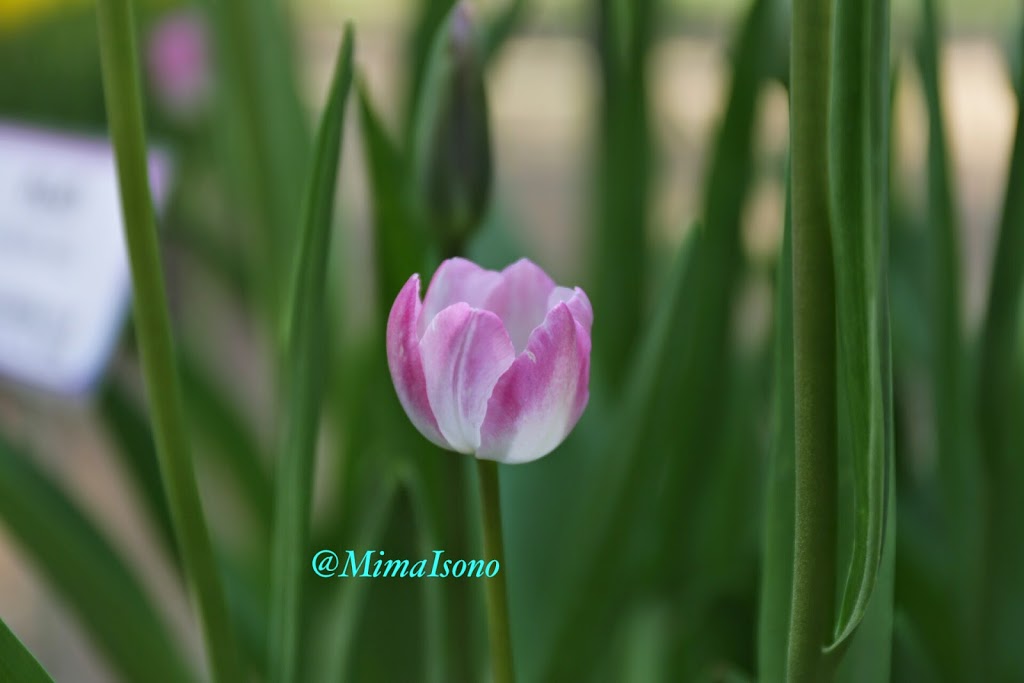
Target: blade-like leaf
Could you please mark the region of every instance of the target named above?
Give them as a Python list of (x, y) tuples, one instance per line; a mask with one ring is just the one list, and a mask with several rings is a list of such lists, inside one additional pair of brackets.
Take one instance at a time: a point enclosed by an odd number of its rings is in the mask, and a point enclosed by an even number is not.
[[(573, 542), (574, 566), (565, 573), (569, 576), (559, 602), (566, 607), (557, 613), (562, 624), (548, 652), (549, 662), (541, 680), (558, 681), (579, 672), (588, 655), (594, 629), (612, 627), (607, 615), (614, 612), (622, 599), (621, 586), (616, 579), (620, 564), (610, 561), (616, 557), (615, 544), (632, 528), (624, 499), (627, 491), (638, 489), (646, 468), (641, 468), (636, 460), (621, 455), (632, 450), (640, 440), (654, 406), (662, 376), (661, 371), (674, 351), (675, 325), (689, 305), (684, 286), (692, 253), (688, 241), (680, 248), (649, 328), (636, 355), (614, 427), (606, 435), (605, 445), (592, 461), (598, 477), (587, 505), (571, 528), (581, 530)], [(593, 595), (602, 595), (600, 602), (592, 600)]]
[(179, 557), (169, 508), (160, 477), (159, 465), (152, 434), (145, 416), (136, 402), (116, 379), (111, 379), (101, 389), (98, 406), (101, 419), (114, 440), (114, 453), (119, 459), (122, 468), (136, 488), (140, 502), (145, 506), (150, 522), (154, 524), (166, 550), (177, 561)]
[(409, 276), (423, 267), (426, 249), (426, 236), (411, 208), (410, 170), (407, 161), (391, 139), (374, 109), (365, 83), (360, 80), (358, 89), (363, 147), (372, 196), (377, 282), (378, 312), (381, 320), (386, 319), (394, 298)]
[[(884, 545), (875, 584), (860, 623), (851, 638), (844, 657), (837, 667), (836, 678), (837, 683), (861, 683), (865, 681), (890, 681), (894, 615), (893, 605), (895, 580), (896, 550), (895, 538), (896, 528), (896, 498), (894, 488), (889, 488), (887, 503), (889, 510), (886, 520), (885, 536), (888, 540)], [(895, 464), (890, 460), (890, 479), (894, 476), (892, 470)]]
[(269, 537), (273, 492), (273, 488), (262, 458), (261, 450), (254, 435), (233, 404), (233, 399), (198, 362), (197, 358), (186, 349), (182, 355), (180, 367), (184, 394), (192, 422), (196, 425), (197, 433), (209, 439), (210, 446), (208, 459), (223, 467), (254, 520), (263, 538)]
[[(845, 589), (837, 615), (836, 637), (827, 650), (837, 658), (864, 615), (874, 590), (882, 558), (888, 506), (889, 398), (892, 371), (888, 366), (888, 297), (885, 261), (887, 257), (889, 84), (889, 1), (874, 0), (864, 3), (838, 0), (836, 16), (833, 95), (830, 148), (832, 227), (836, 290), (837, 359), (840, 392), (839, 409), (840, 434), (845, 437), (852, 468), (853, 498), (852, 546)], [(848, 476), (845, 461), (840, 476)]]
[[(895, 588), (898, 609), (903, 615), (900, 628), (904, 629), (903, 639), (913, 638), (911, 645), (937, 670), (931, 677), (912, 679), (955, 682), (970, 681), (961, 624), (957, 615), (960, 608), (958, 604), (963, 598), (963, 588), (955, 585), (950, 576), (950, 558), (944, 535), (927, 517), (933, 513), (906, 492), (901, 492), (897, 541), (897, 570), (895, 576)], [(910, 680), (896, 677), (898, 660), (896, 649), (900, 644), (900, 637), (894, 640), (894, 680)]]
[(485, 64), (491, 63), (497, 56), (517, 26), (522, 20), (527, 8), (527, 0), (511, 0), (487, 22), (481, 38), (483, 55), (483, 60)]
[[(174, 536), (170, 513), (161, 483), (155, 446), (149, 424), (141, 409), (117, 379), (112, 379), (102, 388), (99, 401), (100, 416), (115, 441), (114, 453), (119, 459), (122, 468), (137, 490), (138, 496), (176, 568), (181, 570), (180, 555)], [(262, 671), (264, 655), (266, 610), (261, 600), (266, 591), (264, 587), (254, 588), (255, 579), (244, 572), (235, 559), (223, 553), (218, 553), (218, 563), (225, 578), (226, 596), (235, 625), (242, 639), (241, 643), (250, 661)], [(269, 496), (258, 507), (267, 507)], [(265, 530), (269, 535), (269, 519)], [(266, 552), (263, 544), (258, 552)], [(233, 458), (228, 462), (236, 462), (239, 458)], [(265, 571), (261, 578), (266, 583)], [(259, 508), (252, 513), (258, 516)]]
[(4, 622), (0, 619), (0, 680), (15, 683), (52, 683), (52, 679), (28, 650), (9, 629)]
[(792, 255), (790, 205), (788, 199), (782, 248), (778, 266), (776, 285), (773, 438), (767, 471), (765, 524), (758, 626), (758, 679), (765, 682), (785, 680), (793, 567), (794, 499), (794, 402), (792, 308)]
[[(635, 354), (614, 425), (587, 463), (599, 473), (576, 524), (591, 531), (593, 546), (580, 539), (576, 552), (581, 561), (561, 598), (570, 605), (561, 638), (555, 641), (554, 669), (547, 673), (549, 681), (576, 675), (583, 662), (596, 662), (591, 650), (611, 636), (606, 630), (630, 587), (619, 581), (627, 553), (620, 551), (632, 539), (639, 510), (659, 510), (661, 519), (677, 520), (695, 516), (701, 476), (710, 449), (729, 447), (725, 440), (716, 441), (728, 413), (732, 356), (730, 335), (733, 296), (742, 265), (740, 242), (740, 208), (749, 184), (755, 101), (770, 68), (761, 55), (777, 38), (779, 25), (772, 0), (753, 2), (738, 36), (735, 75), (710, 170), (705, 202), (707, 225), (693, 229), (663, 289), (654, 316)], [(692, 559), (691, 546), (678, 540), (684, 532), (678, 524), (670, 523), (660, 544), (659, 578), (664, 581), (691, 580), (703, 570)], [(692, 444), (681, 454), (678, 443)], [(710, 568), (702, 577), (712, 581)], [(601, 602), (589, 597), (602, 594)]]
[[(942, 104), (940, 33), (937, 0), (922, 0), (923, 17), (916, 51), (928, 113), (928, 232), (923, 244), (928, 254), (928, 273), (931, 373), (936, 451), (940, 490), (941, 515), (950, 559), (940, 565), (947, 575), (949, 600), (956, 606), (956, 618), (944, 622), (957, 634), (956, 642), (928, 643), (944, 650), (934, 654), (945, 662), (944, 672), (949, 680), (968, 680), (974, 667), (969, 663), (976, 657), (980, 612), (980, 594), (984, 555), (983, 550), (984, 515), (981, 464), (971, 437), (972, 398), (966, 382), (966, 360), (961, 319), (961, 287), (957, 209), (950, 174), (950, 162)], [(934, 632), (934, 625), (920, 623), (918, 631), (923, 637)], [(928, 614), (909, 614), (920, 622), (931, 618)]]
[[(887, 223), (883, 222), (881, 230), (882, 245), (879, 260), (880, 280), (878, 349), (880, 354), (882, 424), (884, 435), (884, 450), (883, 465), (886, 469), (883, 492), (885, 509), (882, 550), (874, 586), (861, 619), (847, 645), (839, 646), (846, 649), (846, 655), (838, 665), (836, 680), (842, 683), (858, 683), (862, 681), (884, 681), (890, 677), (894, 621), (894, 598), (897, 549), (895, 536), (897, 527), (895, 476), (895, 433), (893, 427), (893, 377), (891, 338), (891, 316), (888, 298), (889, 231)], [(883, 203), (880, 214), (886, 217), (888, 209)], [(888, 138), (885, 134), (883, 146), (888, 147)], [(889, 122), (889, 116), (883, 112), (883, 120)]]
[(642, 318), (647, 254), (648, 200), (651, 149), (646, 78), (647, 62), (654, 36), (654, 0), (598, 0), (597, 5), (597, 42), (602, 93), (599, 124), (594, 215), (596, 222), (594, 271), (596, 278), (592, 292), (595, 309), (603, 311), (594, 328), (595, 367), (604, 371), (612, 388), (621, 386)]
[[(733, 330), (734, 301), (745, 266), (741, 244), (742, 208), (753, 176), (756, 101), (771, 72), (763, 56), (781, 37), (777, 1), (759, 0), (752, 3), (736, 38), (733, 80), (706, 181), (704, 202), (705, 226), (694, 242), (685, 291), (690, 292), (687, 314), (676, 321), (676, 352), (663, 369), (665, 379), (651, 424), (638, 452), (650, 451), (652, 460), (661, 460), (665, 487), (660, 512), (661, 519), (684, 520), (682, 527), (673, 521), (667, 527), (669, 538), (664, 541), (662, 571), (666, 579), (678, 578), (718, 581), (722, 575), (693, 554), (693, 548), (701, 546), (677, 540), (704, 533), (696, 527), (709, 523), (699, 501), (706, 490), (705, 483), (721, 478), (720, 468), (728, 467), (728, 441), (738, 432), (725, 426), (739, 385), (745, 381), (736, 369)], [(693, 445), (679, 454), (678, 443)], [(749, 450), (750, 460), (745, 470), (756, 465)], [(638, 498), (645, 494), (632, 492)]]
[[(983, 659), (989, 664), (984, 677), (988, 680), (1011, 680), (1024, 670), (1024, 650), (1015, 636), (1024, 626), (1024, 584), (1020, 581), (1024, 568), (1024, 544), (1019, 543), (1024, 534), (1024, 461), (1024, 436), (1020, 432), (1020, 417), (1024, 404), (1024, 389), (1020, 384), (1019, 358), (1021, 301), (1024, 282), (1024, 194), (1019, 189), (1024, 186), (1024, 85), (1022, 81), (1018, 90), (1018, 118), (985, 321), (981, 337), (978, 418), (990, 503), (986, 543), (987, 573), (984, 586), (983, 612)], [(1024, 51), (1024, 39), (1019, 47)]]
[(186, 659), (163, 623), (139, 581), (100, 531), (74, 503), (26, 456), (17, 452), (0, 437), (0, 519), (53, 588), (67, 603), (111, 665), (128, 680), (177, 682), (195, 680)]
[(298, 645), (301, 633), (302, 585), (306, 567), (312, 497), (312, 486), (324, 374), (324, 300), (336, 184), (346, 102), (352, 79), (354, 39), (352, 27), (347, 25), (339, 52), (334, 77), (317, 136), (315, 157), (308, 183), (303, 220), (287, 298), (282, 332), (286, 357), (282, 359), (286, 401), (281, 405), (283, 410), (271, 558), (271, 593), (268, 649), (269, 679), (281, 683), (294, 681), (298, 664)]
[(407, 146), (411, 142), (416, 123), (415, 118), (420, 106), (430, 61), (429, 57), (438, 31), (457, 0), (418, 0), (420, 8), (406, 47), (406, 63), (408, 67), (409, 80), (406, 105), (407, 116), (405, 121), (406, 129), (403, 139)]
[[(367, 592), (370, 587), (369, 581), (340, 580), (333, 583), (329, 590), (328, 604), (322, 617), (322, 627), (312, 631), (318, 645), (317, 650), (326, 653), (311, 670), (318, 672), (314, 680), (331, 681), (348, 680), (351, 676), (352, 647), (356, 640), (360, 616), (365, 608)], [(349, 539), (351, 548), (372, 548), (382, 536), (393, 510), (396, 484), (386, 477), (367, 499), (367, 506), (363, 510), (360, 519), (360, 528), (356, 529), (349, 535), (338, 537)]]
[(299, 99), (288, 17), (285, 5), (277, 0), (205, 0), (213, 31), (218, 89), (222, 95), (218, 130), (223, 131), (223, 145), (229, 168), (237, 177), (232, 188), (236, 199), (256, 228), (247, 235), (249, 244), (258, 244), (253, 267), (259, 275), (251, 280), (264, 288), (261, 292), (272, 307), (282, 303), (278, 285), (288, 273), (290, 248), (294, 241), (294, 223), (302, 197), (302, 171), (308, 164), (310, 148), (305, 112)]
[[(425, 440), (412, 426), (399, 403), (387, 369), (382, 340), (375, 336), (370, 357), (362, 357), (366, 376), (358, 378), (360, 398), (350, 417), (352, 427), (345, 439), (344, 473), (339, 490), (340, 515), (316, 547), (384, 548), (391, 557), (403, 552), (428, 557), (433, 549), (441, 548), (451, 556), (475, 552), (465, 545), (452, 531), (441, 531), (447, 504), (455, 497), (450, 479), (444, 479), (447, 465), (469, 465), (465, 458), (453, 458)], [(346, 625), (341, 633), (335, 632), (332, 642), (345, 641), (313, 671), (322, 671), (326, 667), (341, 673), (321, 680), (358, 679), (398, 680), (408, 678), (411, 664), (420, 680), (462, 680), (471, 677), (478, 651), (472, 638), (475, 631), (462, 632), (452, 612), (474, 605), (466, 599), (473, 587), (463, 582), (416, 582), (416, 586), (332, 588), (330, 583), (317, 580), (313, 583), (319, 599), (329, 605), (326, 620), (342, 619)], [(387, 630), (390, 614), (375, 601), (409, 600), (409, 588), (417, 599), (422, 594), (422, 611), (403, 607), (409, 615), (405, 629), (392, 629), (386, 639), (371, 636)], [(396, 515), (396, 491), (400, 487), (404, 511), (386, 527), (370, 521), (374, 515)], [(356, 620), (362, 608), (347, 604), (347, 600), (366, 601), (369, 594), (377, 607), (361, 621)], [(397, 649), (410, 652), (410, 657), (396, 659), (388, 655)], [(385, 511), (378, 508), (384, 494), (393, 501)], [(424, 645), (422, 669), (418, 657)], [(457, 665), (459, 674), (448, 669)]]

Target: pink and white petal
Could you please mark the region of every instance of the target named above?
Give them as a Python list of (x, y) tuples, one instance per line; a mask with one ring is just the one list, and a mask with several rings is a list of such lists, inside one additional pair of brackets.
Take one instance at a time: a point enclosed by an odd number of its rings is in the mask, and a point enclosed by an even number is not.
[(472, 262), (462, 258), (453, 258), (443, 261), (436, 271), (427, 289), (423, 304), (423, 311), (419, 325), (419, 333), (421, 337), (432, 319), (442, 310), (458, 302), (464, 302), (475, 308), (486, 308), (483, 304), (487, 297), (500, 282), (502, 276), (498, 272), (484, 269)]
[(580, 365), (575, 399), (569, 431), (574, 427), (582, 415), (589, 400), (590, 359), (592, 345), (590, 327), (584, 327), (577, 318), (576, 329), (578, 354), (581, 360)]
[(563, 441), (578, 421), (588, 397), (589, 355), (590, 339), (579, 337), (586, 332), (576, 323), (566, 303), (560, 303), (550, 311), (543, 324), (531, 335), (527, 348), (498, 382), (490, 399), (481, 434), (481, 444), (476, 457), (507, 463), (523, 463), (537, 459), (549, 453)]
[(555, 288), (549, 296), (548, 303), (548, 311), (561, 302), (565, 302), (576, 321), (582, 325), (589, 335), (593, 322), (593, 312), (591, 303), (585, 292), (580, 287), (570, 288), (560, 286)]
[(454, 450), (465, 453), (474, 453), (480, 445), (480, 431), (495, 384), (515, 360), (515, 351), (501, 320), (492, 312), (472, 308), (463, 301), (440, 311), (429, 324), (420, 342), (420, 349), (425, 375), (427, 397), (441, 433)]
[(429, 440), (442, 448), (451, 449), (452, 447), (441, 433), (428, 400), (424, 370), (419, 345), (417, 326), (422, 307), (419, 298), (420, 279), (418, 275), (413, 275), (402, 288), (395, 301), (389, 315), (386, 334), (386, 346), (389, 369), (401, 404), (415, 427)]
[(548, 312), (548, 303), (549, 297), (556, 286), (554, 282), (543, 270), (527, 259), (521, 259), (503, 270), (500, 275), (500, 282), (483, 302), (483, 307), (497, 314), (505, 324), (517, 353), (521, 353), (526, 347), (533, 330), (543, 323)]

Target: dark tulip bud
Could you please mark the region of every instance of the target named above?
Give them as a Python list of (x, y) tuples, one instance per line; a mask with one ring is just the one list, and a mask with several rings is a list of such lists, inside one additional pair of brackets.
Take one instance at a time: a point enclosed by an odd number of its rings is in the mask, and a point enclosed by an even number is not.
[(474, 24), (467, 3), (458, 2), (438, 32), (432, 51), (422, 98), (417, 117), (418, 187), (428, 222), (446, 255), (458, 253), (466, 241), (479, 226), (487, 207), (492, 181), (492, 165), (487, 101), (480, 50)]

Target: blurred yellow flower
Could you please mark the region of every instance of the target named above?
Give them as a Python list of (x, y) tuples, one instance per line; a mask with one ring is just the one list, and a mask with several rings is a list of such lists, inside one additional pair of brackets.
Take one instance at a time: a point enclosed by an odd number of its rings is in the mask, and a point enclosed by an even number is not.
[(92, 0), (4, 0), (0, 5), (0, 33), (17, 28), (51, 14), (63, 8), (77, 8), (89, 4)]

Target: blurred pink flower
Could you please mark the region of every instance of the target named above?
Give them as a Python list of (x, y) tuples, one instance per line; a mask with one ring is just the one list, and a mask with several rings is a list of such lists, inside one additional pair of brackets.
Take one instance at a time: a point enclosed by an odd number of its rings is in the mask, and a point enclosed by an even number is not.
[(159, 102), (171, 115), (184, 119), (193, 119), (205, 108), (211, 91), (212, 81), (207, 25), (202, 15), (195, 11), (183, 10), (168, 15), (157, 24), (150, 33), (147, 60), (150, 79)]
[(526, 463), (548, 454), (566, 438), (581, 416), (589, 397), (592, 307), (583, 289), (559, 287), (537, 266), (524, 258), (500, 272), (486, 270), (467, 260), (456, 258), (441, 263), (421, 304), (419, 275), (412, 275), (392, 306), (387, 328), (387, 351), (390, 370), (400, 401), (414, 425), (425, 437), (444, 448), (506, 463)]

